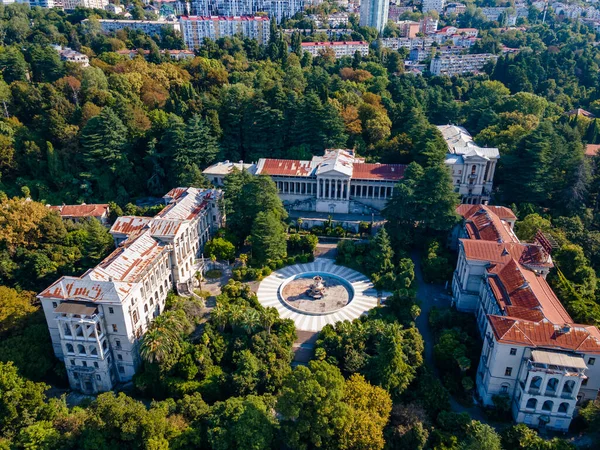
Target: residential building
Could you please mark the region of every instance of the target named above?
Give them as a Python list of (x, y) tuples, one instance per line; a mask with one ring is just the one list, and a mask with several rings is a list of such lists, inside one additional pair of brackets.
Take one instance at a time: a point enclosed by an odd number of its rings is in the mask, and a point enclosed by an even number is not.
[(388, 21), (389, 7), (389, 0), (362, 0), (360, 7), (360, 26), (367, 26), (375, 28), (381, 33), (384, 29)]
[(474, 28), (459, 28), (452, 26), (447, 26), (438, 31), (438, 33), (449, 37), (454, 35), (458, 35), (466, 37), (478, 37), (478, 29)]
[(104, 9), (109, 4), (108, 0), (63, 0), (64, 10), (74, 10), (78, 7), (89, 8)]
[(109, 3), (105, 5), (104, 9), (108, 12), (115, 14), (121, 14), (123, 11), (124, 10), (122, 6), (114, 4), (115, 3)]
[(29, 3), (30, 7), (51, 8), (63, 9), (64, 4), (62, 0), (29, 0)]
[(455, 191), (461, 195), (462, 203), (473, 204), (485, 203), (490, 200), (493, 186), (493, 180), (497, 164), (500, 157), (499, 150), (495, 148), (480, 147), (473, 140), (471, 136), (465, 128), (453, 125), (437, 126), (448, 146), (448, 153), (445, 160), (451, 171)]
[(298, 12), (304, 10), (304, 0), (200, 0), (191, 0), (190, 7), (191, 14), (198, 16), (253, 16), (259, 13), (264, 13), (270, 17), (275, 18), (276, 22), (280, 23), (283, 17), (292, 17)]
[[(145, 20), (126, 20), (104, 19), (97, 20), (100, 24), (102, 31), (106, 33), (128, 28), (134, 30), (139, 30), (149, 35), (160, 35), (163, 29), (171, 29), (177, 32), (180, 32), (180, 26), (179, 22), (171, 20), (170, 21), (164, 20), (153, 21)], [(83, 22), (87, 21), (89, 19), (85, 19)]]
[(313, 56), (318, 56), (329, 49), (333, 51), (336, 59), (346, 56), (352, 57), (357, 51), (363, 56), (368, 56), (369, 52), (369, 43), (362, 41), (340, 41), (338, 42), (304, 42), (301, 44), (302, 50), (307, 52)]
[(110, 209), (108, 204), (87, 204), (83, 203), (79, 205), (74, 205), (48, 206), (51, 211), (56, 211), (60, 214), (61, 218), (76, 221), (84, 220), (91, 218), (95, 218), (105, 225), (108, 224)]
[(456, 14), (458, 15), (464, 13), (466, 10), (466, 5), (462, 3), (448, 3), (445, 10), (446, 14)]
[(89, 60), (88, 56), (82, 53), (75, 51), (68, 47), (62, 47), (59, 45), (54, 45), (55, 50), (59, 53), (61, 60), (70, 62), (81, 65), (83, 67), (89, 67)]
[(223, 37), (232, 37), (238, 35), (257, 40), (260, 45), (266, 45), (270, 37), (270, 19), (265, 16), (248, 17), (248, 16), (227, 17), (219, 16), (183, 16), (179, 18), (184, 41), (189, 50), (201, 47), (205, 38), (216, 40)]
[(419, 22), (407, 21), (400, 21), (395, 24), (398, 26), (400, 36), (408, 38), (416, 38), (418, 33), (421, 31)]
[(391, 4), (389, 6), (388, 19), (389, 21), (396, 22), (399, 20), (400, 16), (406, 12), (413, 12), (415, 8), (412, 6), (402, 6)]
[(456, 270), (453, 277), (453, 302), (459, 310), (475, 312), (477, 319), (477, 325), (484, 342), (476, 378), (476, 390), (478, 398), (484, 406), (494, 406), (495, 397), (506, 397), (510, 402), (513, 419), (531, 426), (561, 431), (567, 431), (578, 405), (583, 401), (596, 399), (600, 383), (600, 364), (595, 364), (600, 355), (600, 331), (593, 326), (575, 324), (546, 281), (546, 276), (553, 266), (551, 255), (553, 244), (543, 233), (539, 232), (534, 243), (521, 243), (512, 230), (517, 217), (508, 208), (482, 205), (460, 205), (457, 211), (464, 219), (457, 233), (459, 254)]
[(438, 76), (445, 75), (449, 76), (465, 74), (466, 73), (475, 73), (482, 70), (486, 63), (497, 60), (497, 55), (486, 53), (481, 54), (450, 55), (442, 56), (437, 56), (431, 60), (430, 69), (431, 73)]
[(442, 14), (445, 6), (445, 0), (423, 0), (422, 3), (422, 13), (426, 13), (433, 10), (433, 11), (437, 11), (440, 15)]
[(130, 381), (140, 364), (139, 343), (154, 319), (164, 311), (167, 294), (174, 287), (182, 294), (190, 296), (197, 269), (196, 261), (208, 239), (221, 225), (221, 215), (218, 204), (222, 196), (221, 191), (190, 188), (175, 188), (165, 196), (166, 207), (155, 218), (130, 216), (120, 217), (110, 229), (118, 245), (115, 251), (99, 264), (79, 277), (62, 277), (38, 295), (46, 318), (55, 355), (64, 362), (71, 388), (89, 394), (113, 389), (117, 383)]
[(424, 34), (429, 35), (437, 32), (437, 29), (439, 21), (430, 17), (425, 17), (419, 21), (420, 27), (420, 32)]
[(587, 144), (585, 148), (585, 156), (591, 158), (600, 155), (600, 145), (598, 144)]
[(348, 25), (349, 13), (345, 12), (337, 12), (332, 14), (324, 15), (312, 14), (307, 16), (307, 18), (315, 22), (316, 27), (328, 26), (332, 28), (335, 28)]

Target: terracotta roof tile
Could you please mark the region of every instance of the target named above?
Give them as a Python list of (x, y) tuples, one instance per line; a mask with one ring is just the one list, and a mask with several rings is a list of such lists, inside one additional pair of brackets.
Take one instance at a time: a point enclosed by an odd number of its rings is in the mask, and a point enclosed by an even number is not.
[(68, 218), (73, 217), (73, 218), (90, 217), (101, 217), (108, 214), (109, 210), (109, 204), (82, 204), (80, 205), (72, 205), (50, 206), (49, 209), (56, 211), (64, 218)]
[(406, 166), (399, 164), (384, 164), (362, 163), (355, 163), (353, 166), (353, 172), (352, 179), (370, 179), (393, 180), (399, 180), (403, 178)]

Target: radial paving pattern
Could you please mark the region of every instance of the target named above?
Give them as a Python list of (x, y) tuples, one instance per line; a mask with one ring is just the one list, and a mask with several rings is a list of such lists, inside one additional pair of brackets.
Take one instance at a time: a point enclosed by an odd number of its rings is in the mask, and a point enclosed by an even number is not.
[[(262, 281), (257, 292), (259, 302), (266, 307), (275, 307), (282, 318), (291, 318), (295, 323), (297, 329), (308, 331), (319, 331), (327, 324), (332, 324), (338, 321), (352, 320), (366, 313), (371, 309), (377, 306), (377, 292), (370, 280), (362, 274), (346, 267), (336, 265), (330, 259), (317, 259), (311, 263), (289, 266), (274, 272)], [(354, 293), (352, 300), (343, 308), (328, 314), (317, 314), (303, 313), (292, 309), (284, 303), (279, 294), (279, 289), (282, 283), (291, 277), (308, 272), (318, 272), (324, 274), (332, 274), (345, 279), (352, 286)]]

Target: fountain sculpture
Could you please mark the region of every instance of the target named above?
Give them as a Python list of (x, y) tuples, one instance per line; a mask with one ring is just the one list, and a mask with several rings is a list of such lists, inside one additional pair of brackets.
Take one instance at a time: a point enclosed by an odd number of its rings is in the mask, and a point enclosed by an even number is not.
[(313, 277), (314, 283), (312, 283), (307, 291), (307, 295), (314, 299), (319, 299), (323, 298), (324, 294), (325, 288), (322, 277), (317, 275), (318, 276)]

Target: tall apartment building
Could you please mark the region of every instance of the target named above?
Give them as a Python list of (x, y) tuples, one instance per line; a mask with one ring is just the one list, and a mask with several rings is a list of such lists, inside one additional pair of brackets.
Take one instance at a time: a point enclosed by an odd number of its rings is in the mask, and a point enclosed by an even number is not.
[(500, 157), (499, 150), (495, 148), (479, 147), (465, 128), (453, 125), (437, 126), (448, 146), (448, 151), (445, 162), (450, 168), (455, 191), (460, 194), (463, 203), (472, 204), (477, 204), (489, 201), (491, 196), (496, 165)]
[[(53, 8), (63, 9), (64, 5), (64, 4), (63, 0), (30, 0), (26, 3), (29, 3), (30, 7)], [(25, 3), (27, 2), (23, 2), (21, 3)], [(16, 2), (19, 3), (21, 2)]]
[(497, 55), (486, 53), (480, 54), (450, 55), (441, 56), (437, 56), (431, 60), (430, 67), (430, 72), (436, 76), (445, 75), (450, 76), (481, 71), (487, 62), (497, 60)]
[(516, 219), (510, 208), (480, 205), (459, 205), (457, 212), (465, 219), (456, 232), (459, 255), (452, 282), (453, 302), (459, 310), (476, 313), (478, 329), (484, 341), (476, 378), (476, 390), (479, 400), (486, 406), (494, 406), (494, 399), (498, 396), (509, 399), (514, 420), (534, 427), (567, 431), (577, 407), (584, 401), (596, 399), (600, 385), (600, 331), (594, 326), (575, 324), (546, 281), (546, 276), (553, 266), (551, 255), (552, 246), (542, 233), (538, 233), (534, 243), (521, 243), (512, 230)]
[(275, 18), (276, 22), (280, 23), (283, 17), (291, 17), (304, 9), (304, 0), (192, 0), (190, 3), (191, 14), (199, 16), (253, 16), (260, 12), (264, 12), (270, 17)]
[(139, 343), (153, 320), (163, 312), (168, 291), (174, 288), (181, 292), (190, 292), (197, 269), (195, 262), (208, 239), (221, 225), (222, 219), (218, 204), (222, 196), (221, 191), (190, 188), (175, 188), (164, 196), (166, 207), (154, 218), (129, 216), (119, 217), (110, 230), (117, 246), (115, 251), (95, 267), (78, 277), (62, 277), (38, 295), (46, 318), (55, 355), (64, 361), (71, 387), (88, 394), (111, 390), (117, 383), (130, 381), (140, 364)]
[(388, 21), (389, 7), (389, 0), (362, 0), (360, 7), (360, 26), (367, 26), (375, 28), (381, 33), (384, 29)]
[[(127, 28), (134, 30), (139, 30), (149, 35), (160, 35), (163, 29), (172, 29), (177, 32), (180, 32), (180, 24), (176, 21), (169, 21), (161, 20), (157, 21), (143, 20), (124, 20), (102, 19), (97, 20), (100, 24), (102, 31), (107, 33)], [(85, 19), (83, 22), (87, 21), (89, 19)]]
[(443, 12), (446, 3), (445, 0), (423, 0), (422, 3), (422, 13), (426, 13), (433, 10), (438, 12), (441, 15)]
[(180, 19), (180, 25), (184, 41), (188, 49), (199, 48), (202, 44), (205, 37), (214, 40), (224, 37), (231, 37), (236, 35), (240, 35), (257, 40), (259, 44), (264, 45), (268, 43), (270, 36), (270, 19), (264, 16), (250, 17), (246, 16), (236, 17), (210, 16), (182, 16)]

